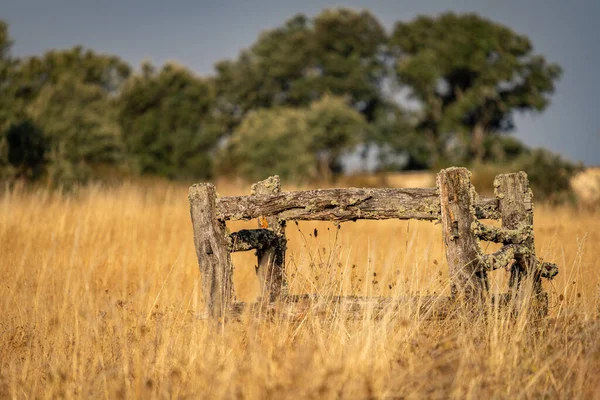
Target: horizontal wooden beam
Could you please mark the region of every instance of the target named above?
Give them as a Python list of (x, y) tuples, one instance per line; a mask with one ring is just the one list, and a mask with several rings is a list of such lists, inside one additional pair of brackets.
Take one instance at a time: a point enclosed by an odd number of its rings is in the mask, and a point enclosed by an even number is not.
[[(217, 201), (217, 217), (221, 220), (247, 220), (259, 217), (276, 215), (282, 220), (323, 220), (339, 222), (363, 219), (379, 220), (384, 219), (405, 219), (436, 220), (440, 217), (440, 204), (438, 192), (433, 188), (349, 188), (345, 189), (326, 189), (291, 192), (283, 192), (271, 195), (221, 197)], [(480, 198), (475, 201), (476, 217), (484, 219), (497, 218), (498, 210), (497, 199)]]
[(472, 224), (473, 232), (478, 239), (497, 243), (510, 244), (521, 244), (523, 243), (533, 236), (533, 231), (531, 226), (527, 225), (524, 226), (520, 229), (509, 229), (487, 225), (475, 220)]
[[(303, 295), (290, 295), (282, 297), (279, 302), (264, 302), (260, 301), (252, 303), (238, 302), (234, 303), (230, 311), (230, 318), (238, 318), (247, 311), (255, 315), (272, 316), (277, 315), (284, 318), (296, 319), (311, 316), (320, 316), (329, 317), (337, 315), (345, 319), (380, 318), (387, 314), (395, 315), (407, 312), (411, 315), (417, 315), (424, 319), (441, 319), (449, 317), (461, 311), (461, 307), (473, 307), (473, 303), (462, 303), (449, 296), (427, 296), (381, 297), (331, 296)], [(489, 302), (488, 306), (511, 310), (511, 297), (509, 293), (497, 293), (489, 296)], [(543, 292), (540, 297), (538, 315), (547, 315), (547, 293)]]
[(282, 238), (273, 231), (268, 229), (249, 229), (245, 230), (242, 230), (229, 234), (229, 250), (233, 252), (246, 251), (257, 249), (259, 250), (273, 245), (279, 240), (286, 240)]
[(277, 315), (285, 318), (296, 319), (308, 316), (321, 316), (330, 317), (337, 314), (344, 319), (381, 318), (387, 313), (397, 313), (401, 309), (410, 313), (435, 319), (446, 317), (457, 308), (450, 297), (427, 296), (421, 297), (389, 298), (342, 296), (331, 296), (299, 295), (297, 296), (290, 296), (277, 303), (258, 302), (250, 303), (236, 302), (232, 307), (230, 316), (235, 318), (247, 311), (255, 315)]
[(498, 269), (510, 267), (517, 260), (519, 256), (529, 256), (531, 261), (535, 267), (531, 269), (539, 271), (541, 277), (551, 280), (558, 274), (558, 268), (556, 264), (550, 262), (546, 262), (536, 257), (526, 245), (520, 244), (508, 244), (503, 246), (497, 252), (482, 255), (479, 264), (484, 270), (491, 271)]

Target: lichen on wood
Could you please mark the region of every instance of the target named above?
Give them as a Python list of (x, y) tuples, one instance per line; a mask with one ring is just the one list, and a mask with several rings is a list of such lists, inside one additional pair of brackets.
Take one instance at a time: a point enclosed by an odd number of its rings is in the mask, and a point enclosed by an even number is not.
[[(264, 216), (277, 216), (281, 220), (321, 220), (342, 222), (360, 219), (414, 219), (436, 221), (440, 216), (440, 206), (439, 197), (435, 188), (349, 188), (345, 189), (325, 189), (275, 193), (266, 195), (257, 193), (252, 196), (241, 196), (223, 197), (217, 200), (217, 217), (222, 220), (246, 220)], [(497, 200), (481, 198), (474, 201), (475, 213), (484, 218), (492, 218), (497, 211)]]
[(495, 195), (499, 201), (499, 209), (502, 221), (502, 228), (506, 230), (520, 230), (529, 229), (529, 233), (526, 239), (521, 244), (530, 251), (526, 252), (522, 252), (516, 255), (516, 260), (511, 269), (510, 285), (516, 290), (526, 275), (531, 274), (536, 291), (541, 291), (541, 273), (540, 266), (535, 257), (535, 251), (533, 229), (533, 195), (530, 188), (527, 176), (525, 172), (521, 172), (506, 174), (500, 174), (494, 179)]
[(509, 244), (504, 246), (497, 251), (493, 253), (489, 254), (482, 254), (479, 259), (480, 261), (480, 265), (487, 270), (490, 271), (503, 268), (509, 268), (515, 260), (516, 255), (522, 251), (521, 246), (513, 244)]
[(549, 262), (539, 261), (540, 263), (539, 270), (542, 272), (540, 273), (541, 277), (551, 280), (559, 273), (559, 270), (557, 265), (553, 263)]
[(278, 235), (271, 230), (267, 229), (246, 229), (231, 233), (228, 237), (228, 247), (231, 252), (247, 251), (255, 249), (260, 250), (273, 246), (277, 246), (276, 242), (280, 239)]
[(500, 228), (484, 224), (477, 220), (473, 220), (472, 227), (473, 233), (481, 240), (489, 241), (498, 243), (509, 244), (518, 244), (523, 243), (528, 240), (532, 234), (533, 236), (532, 227), (528, 225), (525, 225), (518, 229), (512, 229)]
[[(258, 215), (258, 226), (261, 231), (255, 234), (256, 239), (262, 235), (263, 239), (262, 245), (256, 245), (257, 262), (256, 271), (261, 287), (262, 298), (273, 301), (283, 294), (286, 294), (288, 286), (285, 271), (285, 255), (287, 243), (285, 233), (286, 221), (276, 214), (274, 215)], [(275, 175), (252, 185), (251, 190), (252, 196), (271, 195), (276, 195), (280, 193), (281, 186), (279, 176)]]

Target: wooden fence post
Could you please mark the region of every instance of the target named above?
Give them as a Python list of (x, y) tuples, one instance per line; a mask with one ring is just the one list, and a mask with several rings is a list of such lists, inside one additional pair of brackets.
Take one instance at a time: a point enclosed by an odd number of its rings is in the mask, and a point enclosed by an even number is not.
[(202, 292), (210, 314), (214, 317), (220, 317), (224, 315), (234, 300), (232, 277), (233, 277), (233, 267), (229, 250), (227, 246), (225, 222), (217, 220), (216, 207), (216, 194), (215, 185), (208, 183), (192, 185), (189, 190), (190, 211), (194, 235), (194, 241), (198, 262), (202, 277)]
[[(271, 301), (275, 300), (287, 291), (287, 283), (285, 275), (285, 253), (287, 241), (285, 235), (285, 221), (280, 219), (276, 215), (266, 217), (258, 216), (258, 227), (264, 229), (268, 228), (274, 232), (277, 236), (277, 240), (271, 242), (263, 247), (257, 249), (257, 262), (256, 272), (260, 282), (262, 298)], [(252, 195), (266, 195), (275, 194), (280, 192), (280, 177), (276, 175), (252, 185), (251, 192)]]
[(463, 296), (469, 300), (482, 299), (488, 288), (487, 273), (480, 265), (480, 250), (478, 241), (472, 230), (472, 224), (475, 220), (474, 211), (474, 191), (470, 182), (470, 173), (467, 169), (454, 167), (440, 171), (437, 175), (437, 187), (439, 191), (441, 210), (441, 219), (443, 238), (446, 248), (446, 254), (449, 270), (452, 297)]
[(535, 254), (533, 224), (533, 195), (530, 189), (526, 172), (521, 172), (499, 175), (494, 179), (495, 194), (499, 202), (499, 208), (503, 229), (518, 230), (527, 237), (521, 244), (525, 250), (518, 253), (512, 266), (509, 284), (512, 294), (519, 294), (523, 291), (522, 285), (526, 276), (532, 274), (533, 294), (538, 296), (541, 292), (541, 272)]

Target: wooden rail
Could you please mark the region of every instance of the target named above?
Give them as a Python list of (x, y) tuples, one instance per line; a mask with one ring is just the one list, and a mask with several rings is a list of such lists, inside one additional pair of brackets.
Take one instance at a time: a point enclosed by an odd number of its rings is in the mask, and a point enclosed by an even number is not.
[[(232, 274), (231, 252), (256, 249), (258, 261), (257, 274), (261, 284), (263, 304), (272, 309), (274, 302), (299, 304), (299, 300), (308, 298), (288, 295), (285, 274), (285, 254), (286, 248), (285, 225), (288, 220), (325, 220), (337, 222), (354, 221), (360, 219), (414, 219), (441, 222), (451, 282), (451, 297), (437, 301), (418, 299), (409, 301), (423, 309), (423, 304), (454, 304), (459, 298), (475, 304), (490, 298), (488, 294), (488, 272), (500, 268), (510, 268), (510, 292), (502, 297), (518, 300), (512, 304), (519, 304), (528, 299), (536, 299), (543, 309), (542, 313), (547, 313), (547, 295), (542, 291), (541, 278), (551, 278), (559, 272), (556, 265), (537, 260), (534, 248), (532, 195), (525, 172), (498, 175), (494, 182), (495, 198), (480, 198), (470, 183), (470, 172), (464, 168), (448, 168), (437, 173), (436, 188), (392, 189), (350, 188), (281, 192), (279, 178), (275, 176), (254, 184), (251, 196), (217, 197), (214, 185), (207, 182), (190, 186), (189, 198), (196, 252), (201, 273), (203, 294), (211, 316), (217, 317), (246, 308), (243, 304), (235, 302)], [(391, 300), (367, 300), (350, 297), (336, 302), (349, 310), (356, 310), (355, 305), (373, 304), (378, 310), (383, 305), (400, 304)], [(254, 219), (258, 219), (258, 227), (227, 234), (226, 221)], [(503, 247), (495, 253), (485, 255), (479, 244), (479, 239), (502, 243)], [(502, 227), (498, 228), (484, 224), (478, 219), (502, 219)]]
[[(263, 216), (276, 216), (282, 220), (320, 220), (341, 222), (362, 219), (380, 220), (385, 219), (403, 219), (436, 220), (440, 218), (440, 207), (439, 194), (435, 188), (418, 188), (414, 189), (396, 188), (349, 188), (347, 189), (326, 189), (279, 193), (272, 195), (240, 196), (224, 197), (217, 199), (217, 217), (221, 220), (247, 220)], [(487, 219), (499, 219), (498, 200), (494, 198), (477, 198), (474, 204), (478, 218)]]

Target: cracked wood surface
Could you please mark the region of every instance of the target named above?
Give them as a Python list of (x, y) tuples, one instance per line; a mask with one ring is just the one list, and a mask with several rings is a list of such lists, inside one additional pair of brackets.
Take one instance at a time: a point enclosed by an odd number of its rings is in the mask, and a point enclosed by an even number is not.
[[(222, 197), (217, 200), (217, 212), (219, 220), (246, 220), (264, 216), (278, 216), (280, 220), (325, 220), (339, 222), (361, 219), (405, 219), (436, 220), (440, 217), (440, 200), (435, 188), (349, 188), (345, 189), (324, 189), (293, 192), (283, 192), (270, 195), (263, 195)], [(480, 198), (475, 201), (475, 213), (480, 218), (497, 218), (497, 199)]]
[(531, 226), (525, 226), (520, 229), (506, 229), (484, 224), (476, 220), (473, 223), (472, 228), (475, 235), (481, 240), (489, 241), (497, 243), (510, 244), (520, 244), (525, 242), (533, 234)]
[(450, 168), (439, 171), (436, 181), (439, 189), (439, 201), (441, 205), (441, 215), (442, 233), (446, 251), (446, 257), (449, 269), (452, 295), (473, 299), (482, 298), (488, 287), (487, 273), (485, 269), (481, 267), (481, 252), (478, 241), (472, 230), (472, 225), (475, 220), (474, 209), (474, 190), (470, 181), (470, 172), (464, 168)]
[(202, 293), (210, 314), (214, 317), (221, 317), (234, 301), (233, 284), (233, 267), (226, 237), (226, 230), (225, 223), (216, 219), (216, 191), (214, 185), (207, 183), (192, 185), (189, 190), (190, 211), (194, 235), (194, 243), (202, 279)]

